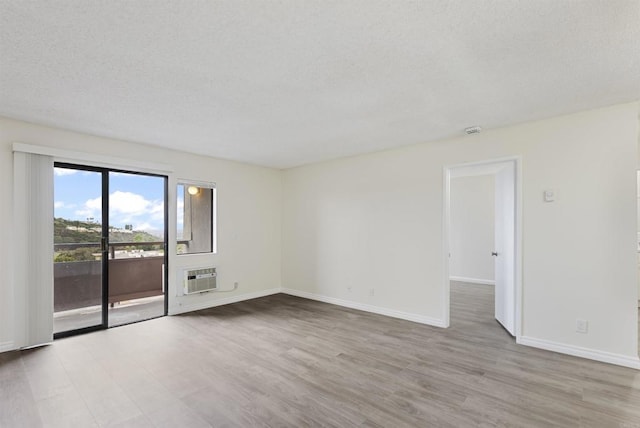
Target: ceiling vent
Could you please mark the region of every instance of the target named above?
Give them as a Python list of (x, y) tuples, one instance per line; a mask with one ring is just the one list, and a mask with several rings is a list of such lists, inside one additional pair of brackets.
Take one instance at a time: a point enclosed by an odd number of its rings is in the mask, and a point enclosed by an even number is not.
[(477, 134), (481, 132), (482, 130), (483, 129), (479, 126), (472, 126), (474, 127), (469, 127), (464, 130), (466, 134), (470, 135), (471, 134)]

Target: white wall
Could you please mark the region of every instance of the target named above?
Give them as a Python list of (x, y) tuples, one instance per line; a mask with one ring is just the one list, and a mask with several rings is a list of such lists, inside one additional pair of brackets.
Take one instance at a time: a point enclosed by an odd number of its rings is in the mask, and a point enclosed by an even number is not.
[(494, 228), (495, 180), (493, 175), (479, 175), (477, 176), (451, 178), (450, 190), (450, 278), (469, 282), (488, 283), (494, 283), (494, 260), (490, 253), (494, 250)]
[[(538, 346), (627, 363), (637, 363), (636, 208), (636, 183), (638, 128), (638, 104), (632, 103), (488, 131), (480, 134), (306, 166), (285, 171), (283, 181), (283, 287), (307, 293), (395, 311), (438, 324), (443, 322), (443, 166), (517, 155), (522, 156), (523, 198), (523, 299), (522, 340)], [(589, 334), (575, 333), (577, 319), (589, 320)], [(547, 188), (556, 192), (556, 202), (543, 203), (542, 193)]]
[[(175, 186), (177, 178), (217, 183), (218, 207), (218, 254), (178, 256), (169, 252), (169, 274), (170, 314), (213, 305), (221, 302), (278, 291), (281, 284), (281, 172), (277, 170), (210, 158), (138, 144), (96, 137), (0, 118), (0, 195), (3, 202), (0, 206), (0, 243), (0, 342), (0, 351), (13, 346), (13, 319), (14, 315), (12, 279), (12, 208), (10, 204), (13, 186), (12, 142), (18, 142), (140, 161), (173, 165), (174, 173), (170, 174), (169, 189), (170, 207), (175, 206)], [(239, 289), (231, 293), (214, 293), (177, 297), (177, 276), (183, 267), (213, 265), (218, 267), (220, 288), (231, 288), (234, 282), (239, 282)], [(175, 247), (175, 211), (170, 209), (170, 249)]]
[(638, 307), (640, 307), (640, 170), (637, 173), (637, 202), (636, 211), (637, 215), (636, 219), (637, 223), (637, 239), (638, 261), (638, 276), (637, 280), (638, 284)]

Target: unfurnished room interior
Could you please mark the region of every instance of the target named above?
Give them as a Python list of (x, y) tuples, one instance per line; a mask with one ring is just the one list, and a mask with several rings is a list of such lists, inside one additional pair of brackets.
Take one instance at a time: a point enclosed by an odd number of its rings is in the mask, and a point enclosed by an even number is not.
[(640, 299), (640, 0), (450, 0), (353, 0), (185, 1), (0, 0), (0, 269), (0, 427), (391, 427), (640, 427), (639, 305)]

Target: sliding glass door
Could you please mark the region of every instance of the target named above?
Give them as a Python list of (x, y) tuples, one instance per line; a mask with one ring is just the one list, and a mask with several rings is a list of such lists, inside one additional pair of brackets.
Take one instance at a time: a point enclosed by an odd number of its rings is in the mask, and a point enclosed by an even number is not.
[(55, 163), (54, 175), (54, 338), (145, 320), (166, 315), (167, 309), (166, 289), (167, 255), (167, 177), (67, 164)]
[(103, 276), (105, 268), (104, 263), (104, 235), (101, 202), (104, 174), (99, 170), (55, 166), (54, 171), (54, 334), (63, 332), (88, 330), (100, 328), (103, 324)]
[(109, 238), (108, 323), (110, 327), (161, 316), (165, 314), (164, 271), (166, 252), (165, 177), (110, 171), (109, 176)]

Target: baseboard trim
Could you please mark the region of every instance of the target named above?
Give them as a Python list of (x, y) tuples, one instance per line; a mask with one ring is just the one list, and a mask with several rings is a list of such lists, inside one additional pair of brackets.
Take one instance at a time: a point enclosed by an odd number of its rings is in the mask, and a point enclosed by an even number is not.
[(479, 279), (475, 278), (461, 277), (455, 276), (451, 276), (448, 278), (452, 281), (464, 282), (480, 284), (487, 285), (495, 285), (495, 281), (493, 280)]
[(169, 315), (176, 315), (189, 312), (220, 306), (258, 298), (280, 293), (282, 288), (278, 287), (265, 290), (237, 295), (214, 300), (209, 300), (191, 304), (184, 304), (173, 307), (169, 312)]
[(537, 348), (588, 359), (640, 370), (640, 358), (623, 355), (565, 344), (531, 337), (522, 336), (517, 339), (517, 343), (523, 345)]
[(14, 342), (10, 341), (6, 341), (8, 342), (0, 342), (0, 352), (4, 352), (11, 351), (16, 349), (15, 346)]
[(433, 318), (421, 315), (365, 304), (316, 294), (288, 288), (284, 288), (280, 291), (285, 294), (336, 305), (349, 308), (382, 315), (437, 327), (446, 328), (443, 320)]

